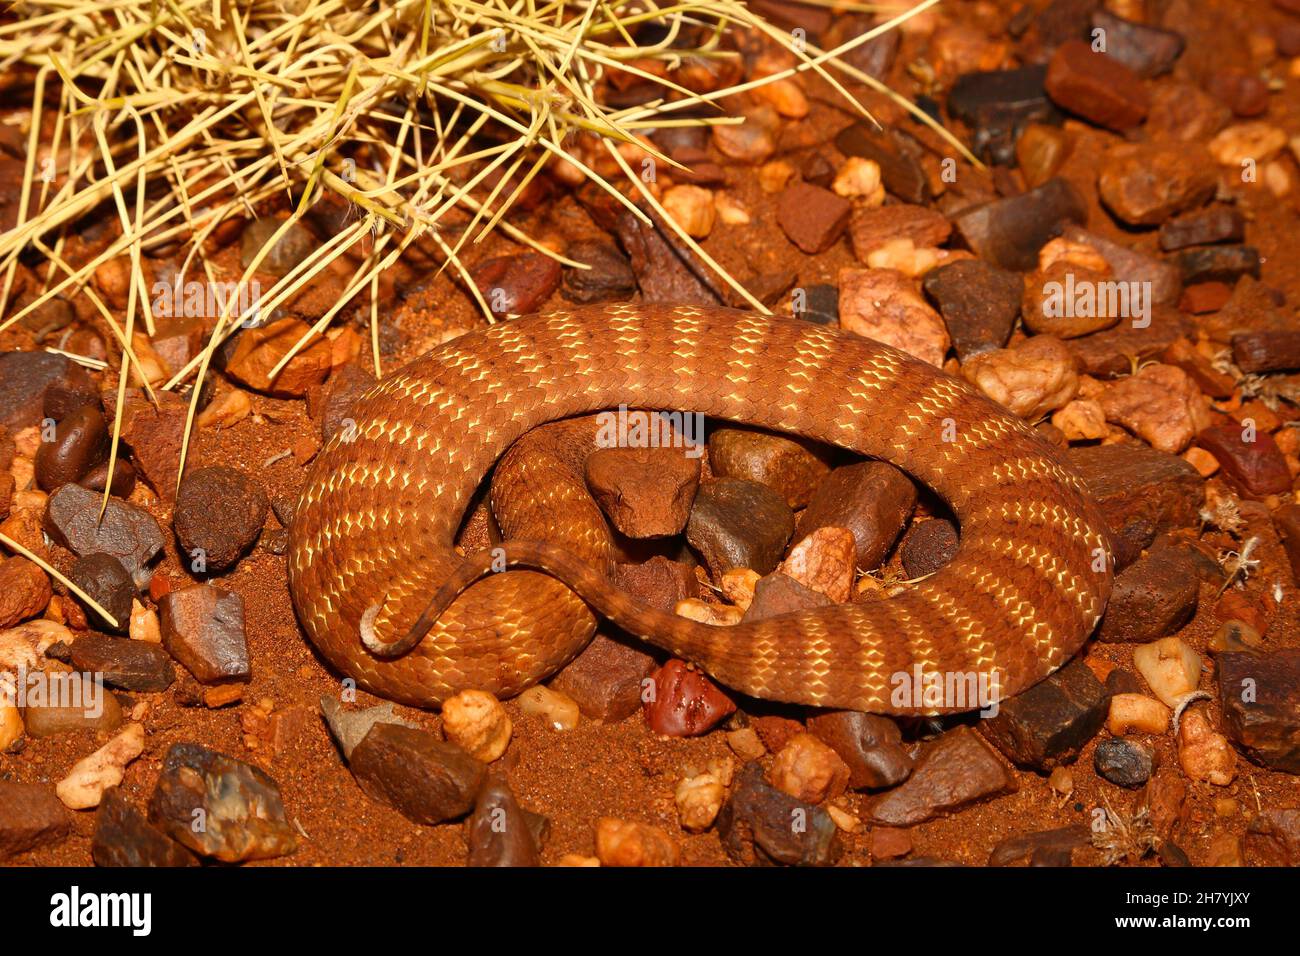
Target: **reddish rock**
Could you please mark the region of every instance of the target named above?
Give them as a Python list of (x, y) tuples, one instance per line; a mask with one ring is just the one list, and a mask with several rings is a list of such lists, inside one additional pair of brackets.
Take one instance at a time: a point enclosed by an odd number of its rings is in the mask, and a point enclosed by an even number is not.
[[(741, 770), (731, 797), (718, 815), (717, 829), (725, 850), (734, 861), (750, 866), (775, 863), (790, 865), (831, 865), (842, 851), (835, 822), (823, 808), (802, 802), (770, 786), (764, 781), (762, 766), (752, 761)], [(803, 820), (804, 826), (791, 826), (791, 820)]]
[(535, 313), (557, 289), (562, 277), (562, 266), (554, 259), (537, 251), (489, 259), (479, 264), (472, 272), (473, 281), (484, 298), (493, 314), (499, 317)]
[(777, 222), (790, 240), (803, 252), (813, 256), (824, 252), (837, 241), (847, 227), (852, 208), (849, 201), (826, 189), (803, 182), (786, 189), (778, 201)]
[(951, 263), (933, 270), (924, 277), (923, 286), (925, 293), (937, 306), (943, 318), (959, 359), (965, 361), (968, 357), (1005, 346), (1020, 312), (1023, 287), (1019, 276), (978, 259), (968, 259)]
[(0, 780), (0, 860), (6, 860), (21, 853), (59, 842), (67, 836), (71, 829), (70, 817), (51, 787)]
[(978, 205), (959, 214), (954, 220), (954, 227), (965, 243), (979, 258), (1005, 270), (1026, 271), (1036, 267), (1039, 249), (1058, 233), (1063, 222), (1086, 222), (1087, 208), (1082, 197), (1074, 187), (1061, 178), (1053, 178), (1028, 192)]
[(1044, 771), (1072, 761), (1101, 728), (1107, 718), (1110, 695), (1081, 659), (1076, 659), (1030, 689), (1000, 703), (996, 715), (978, 722), (981, 733), (1005, 755), (1016, 763)]
[(1300, 649), (1286, 648), (1267, 653), (1239, 652), (1220, 654), (1217, 658), (1216, 678), (1226, 731), (1230, 739), (1254, 761), (1271, 769), (1300, 775)]
[(1253, 373), (1300, 369), (1300, 331), (1269, 330), (1233, 335), (1232, 342), (1234, 361), (1244, 372)]
[(256, 391), (280, 397), (303, 398), (311, 388), (324, 382), (332, 367), (332, 348), (329, 340), (321, 336), (310, 336), (307, 342), (272, 380), (271, 372), (305, 334), (310, 333), (312, 327), (300, 319), (289, 317), (241, 332), (226, 363), (225, 373), (237, 382)]
[(731, 568), (749, 568), (761, 574), (771, 572), (779, 563), (794, 528), (793, 514), (780, 494), (765, 485), (740, 479), (721, 478), (701, 486), (694, 502), (686, 530), (687, 541), (703, 556), (715, 578)]
[(900, 547), (900, 555), (905, 573), (910, 580), (930, 574), (947, 564), (957, 552), (960, 543), (958, 530), (955, 524), (947, 519), (937, 518), (914, 523), (905, 536)]
[(1140, 124), (1150, 110), (1150, 100), (1140, 77), (1116, 59), (1104, 54), (1094, 53), (1089, 43), (1079, 39), (1071, 39), (1058, 47), (1050, 62), (1045, 82), (1047, 93), (1058, 105), (1097, 124), (1116, 131), (1124, 131)]
[(1090, 844), (1091, 832), (1087, 826), (1074, 825), (1056, 829), (1016, 835), (1000, 841), (990, 854), (988, 865), (1002, 867), (1026, 861), (1029, 866), (1071, 866), (1073, 850)]
[(691, 668), (683, 661), (674, 659), (665, 664), (650, 676), (649, 692), (644, 700), (643, 709), (648, 724), (655, 733), (671, 736), (695, 736), (706, 732), (736, 710), (735, 704), (703, 674)]
[(1196, 567), (1187, 551), (1181, 548), (1163, 547), (1152, 551), (1123, 570), (1116, 576), (1111, 597), (1098, 632), (1099, 640), (1110, 642), (1144, 643), (1167, 637), (1182, 628), (1196, 613), (1200, 583)]
[[(128, 393), (123, 408), (121, 437), (129, 446), (135, 466), (155, 492), (165, 501), (171, 501), (175, 495), (179, 474), (180, 453), (184, 435), (188, 403), (172, 393), (161, 392), (157, 406), (139, 392)], [(115, 394), (107, 397), (105, 405), (106, 414), (111, 419), (115, 409)]]
[(174, 682), (175, 674), (170, 657), (161, 646), (141, 640), (115, 638), (89, 632), (76, 638), (70, 648), (70, 663), (79, 670), (102, 675), (103, 683), (126, 690), (147, 693), (157, 693), (165, 690)]
[(1260, 116), (1267, 111), (1269, 102), (1269, 87), (1257, 74), (1237, 69), (1220, 69), (1212, 74), (1206, 84), (1207, 91), (1230, 109), (1236, 116), (1247, 118)]
[(866, 461), (836, 468), (818, 484), (800, 517), (795, 534), (801, 540), (821, 527), (843, 527), (854, 533), (857, 567), (868, 569), (878, 566), (892, 547), (912, 513), (916, 500), (916, 487), (906, 474), (886, 462)]
[(855, 257), (865, 264), (869, 255), (893, 240), (907, 238), (918, 248), (941, 246), (947, 240), (952, 230), (952, 225), (942, 214), (926, 206), (902, 203), (859, 209), (853, 214), (849, 227)]
[(370, 372), (356, 364), (346, 364), (334, 370), (324, 385), (310, 389), (307, 398), (309, 415), (319, 423), (322, 440), (327, 441), (349, 424), (355, 427), (355, 420), (351, 415), (352, 409), (358, 399), (375, 384), (375, 378)]
[(251, 676), (245, 632), (243, 599), (238, 593), (222, 590), (206, 583), (170, 592), (158, 603), (163, 645), (172, 656), (190, 671), (200, 683), (248, 682)]
[(0, 630), (11, 627), (43, 612), (53, 596), (49, 580), (44, 571), (36, 564), (21, 556), (14, 556), (0, 561)]
[(1247, 428), (1236, 424), (1220, 424), (1204, 430), (1197, 437), (1197, 444), (1213, 455), (1220, 463), (1222, 476), (1242, 495), (1249, 498), (1260, 499), (1272, 494), (1283, 494), (1290, 491), (1292, 480), (1284, 457), (1272, 436), (1261, 429), (1254, 432), (1252, 441), (1246, 441)]
[(368, 796), (392, 806), (414, 823), (433, 825), (461, 817), (471, 810), (484, 777), (485, 766), (455, 744), (442, 741), (424, 730), (387, 723), (376, 723), (352, 752), (349, 765), (354, 776)]
[(699, 583), (692, 568), (687, 565), (658, 555), (641, 564), (617, 564), (612, 579), (620, 587), (646, 603), (661, 610), (672, 612), (679, 601), (699, 597)]
[(1220, 282), (1207, 282), (1188, 286), (1179, 301), (1179, 308), (1183, 311), (1196, 315), (1206, 314), (1216, 312), (1223, 308), (1231, 298), (1231, 288)]
[(1300, 504), (1292, 503), (1279, 508), (1272, 516), (1278, 536), (1287, 553), (1296, 580), (1300, 582)]
[(1251, 863), (1263, 866), (1300, 866), (1300, 809), (1286, 809), (1266, 808), (1251, 820), (1246, 832), (1246, 850)]
[(643, 683), (655, 669), (655, 659), (649, 654), (628, 644), (597, 634), (589, 645), (571, 662), (560, 671), (550, 683), (551, 688), (565, 694), (574, 700), (585, 717), (609, 722), (621, 720), (633, 714), (642, 704)]
[(911, 776), (903, 784), (880, 797), (871, 805), (870, 816), (873, 822), (893, 826), (911, 826), (955, 811), (981, 800), (1016, 790), (1015, 780), (991, 746), (969, 727), (960, 726), (944, 734), (925, 751)]
[(105, 460), (109, 450), (109, 432), (100, 410), (92, 405), (82, 405), (71, 412), (55, 427), (51, 441), (42, 441), (35, 457), (35, 476), (38, 487), (51, 492), (67, 482), (77, 481), (91, 469)]
[(744, 623), (832, 604), (831, 598), (800, 583), (785, 573), (777, 572), (765, 576), (757, 582), (752, 600), (743, 617)]
[(242, 553), (254, 543), (261, 532), (269, 510), (269, 499), (259, 483), (239, 470), (226, 466), (213, 466), (189, 472), (182, 481), (176, 496), (173, 524), (183, 557), (196, 572), (209, 573), (227, 570), (238, 561)]
[(1160, 248), (1165, 251), (1175, 251), (1193, 246), (1224, 242), (1240, 242), (1245, 236), (1245, 218), (1235, 206), (1216, 204), (1205, 209), (1187, 213), (1162, 224), (1159, 233)]
[(183, 867), (199, 865), (199, 860), (194, 854), (149, 823), (144, 813), (133, 804), (128, 796), (115, 786), (105, 791), (95, 818), (95, 829), (91, 844), (91, 855), (97, 867)]
[(916, 156), (916, 145), (898, 134), (870, 123), (858, 122), (844, 128), (835, 138), (835, 145), (845, 157), (858, 157), (874, 161), (880, 166), (882, 183), (888, 192), (903, 202), (918, 205), (928, 203), (931, 193), (926, 172)]
[[(89, 374), (82, 368), (63, 356), (43, 351), (27, 352), (0, 352), (0, 424), (13, 432), (38, 424), (43, 417), (62, 418), (62, 414), (53, 414), (45, 406), (50, 392), (62, 390), (64, 394), (94, 392)], [(55, 407), (53, 411), (66, 413), (73, 406)]]
[(545, 818), (521, 808), (504, 775), (489, 773), (478, 791), (473, 812), (465, 824), (466, 839), (469, 849), (467, 864), (472, 867), (535, 867), (540, 865), (540, 843), (549, 826)]
[(830, 471), (829, 460), (832, 454), (827, 448), (811, 441), (744, 427), (725, 425), (714, 430), (708, 441), (709, 462), (715, 476), (742, 479), (763, 484), (779, 492), (793, 509), (807, 504), (814, 489)]
[(1208, 154), (1182, 145), (1151, 144), (1138, 146), (1126, 145), (1114, 148), (1103, 162), (1098, 179), (1100, 198), (1114, 214), (1131, 225), (1157, 225), (1175, 214), (1201, 206), (1214, 196), (1218, 182), (1217, 170)]
[(888, 717), (851, 711), (835, 711), (811, 717), (807, 722), (808, 731), (829, 745), (847, 765), (850, 771), (849, 784), (853, 789), (878, 789), (892, 787), (902, 782), (912, 771), (913, 761), (903, 745), (898, 725)]
[(68, 578), (111, 616), (112, 622), (102, 621), (98, 612), (86, 603), (86, 611), (103, 627), (121, 632), (127, 629), (136, 589), (131, 575), (117, 558), (103, 553), (94, 553), (76, 559), (68, 573)]

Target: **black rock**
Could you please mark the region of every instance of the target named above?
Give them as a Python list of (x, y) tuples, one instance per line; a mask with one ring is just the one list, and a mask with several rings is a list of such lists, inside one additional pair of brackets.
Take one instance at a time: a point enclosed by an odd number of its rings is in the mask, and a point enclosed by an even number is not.
[(841, 852), (835, 822), (823, 808), (801, 802), (768, 785), (764, 780), (762, 767), (755, 761), (742, 768), (730, 799), (723, 807), (717, 819), (717, 829), (727, 853), (733, 860), (749, 865), (778, 863), (792, 865), (831, 865)]
[(1218, 281), (1231, 284), (1246, 274), (1259, 279), (1262, 261), (1257, 248), (1246, 245), (1223, 245), (1183, 250), (1173, 258), (1180, 270), (1185, 284), (1212, 281)]
[(947, 104), (949, 113), (972, 128), (972, 151), (982, 159), (995, 165), (1013, 165), (1015, 161), (1015, 143), (1025, 125), (1031, 122), (1060, 124), (1062, 116), (1044, 92), (1045, 64), (1014, 69), (966, 73), (957, 79), (948, 95)]
[(1116, 785), (1128, 788), (1136, 788), (1144, 785), (1150, 778), (1155, 768), (1155, 753), (1149, 747), (1125, 738), (1109, 738), (1099, 743), (1094, 752), (1094, 768), (1098, 774)]
[(974, 355), (1004, 347), (1009, 339), (1020, 313), (1024, 282), (1018, 274), (997, 268), (980, 259), (958, 261), (932, 270), (923, 279), (923, 289), (941, 313), (959, 358), (963, 361)]

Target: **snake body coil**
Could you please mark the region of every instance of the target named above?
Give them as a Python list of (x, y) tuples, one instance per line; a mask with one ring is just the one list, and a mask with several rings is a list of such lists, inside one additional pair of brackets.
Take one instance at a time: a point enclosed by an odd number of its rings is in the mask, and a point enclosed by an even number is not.
[[(938, 713), (980, 706), (976, 703), (897, 701), (898, 675), (992, 675), (1002, 698), (1031, 686), (1070, 659), (1099, 621), (1112, 585), (1104, 526), (1077, 473), (1026, 425), (964, 384), (891, 347), (825, 326), (716, 308), (615, 305), (513, 320), (451, 340), (378, 384), (353, 408), (354, 427), (333, 437), (314, 462), (291, 528), (290, 587), (300, 619), (313, 642), (336, 668), (379, 696), (428, 707), (467, 687), (509, 696), (552, 673), (584, 647), (594, 629), (590, 606), (630, 632), (696, 663), (730, 688), (767, 699), (885, 713)], [(514, 470), (492, 489), (510, 563), (541, 569), (490, 574), (452, 546), (473, 493), (504, 452), (535, 425), (619, 406), (688, 411), (801, 435), (892, 462), (941, 495), (961, 523), (960, 549), (947, 566), (896, 595), (720, 628), (652, 609), (607, 584), (608, 545), (598, 509), (584, 490), (549, 476), (545, 465)], [(432, 622), (425, 635), (399, 657), (383, 653), (387, 647)], [(433, 598), (436, 612), (415, 628)], [(363, 628), (379, 654), (362, 645)]]

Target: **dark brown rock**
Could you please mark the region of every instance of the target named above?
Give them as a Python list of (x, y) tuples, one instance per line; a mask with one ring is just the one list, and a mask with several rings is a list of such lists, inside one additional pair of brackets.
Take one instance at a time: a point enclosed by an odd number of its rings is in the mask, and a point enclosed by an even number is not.
[(0, 860), (5, 860), (22, 853), (59, 842), (67, 836), (71, 829), (70, 817), (51, 787), (0, 780)]
[[(46, 410), (46, 394), (61, 382), (67, 392), (69, 384), (80, 383), (82, 387), (93, 392), (89, 385), (90, 379), (88, 373), (63, 356), (43, 351), (30, 352), (0, 352), (0, 425), (14, 432), (39, 423), (44, 416), (58, 420), (61, 416)], [(56, 408), (55, 411), (70, 411), (71, 409)]]
[(706, 676), (680, 660), (672, 659), (650, 675), (643, 698), (643, 711), (650, 728), (656, 733), (675, 737), (694, 736), (705, 733), (736, 710), (735, 704)]
[(757, 582), (752, 600), (745, 612), (742, 621), (749, 622), (828, 605), (835, 603), (829, 596), (804, 585), (783, 572), (774, 572), (763, 577)]
[(131, 575), (117, 558), (100, 551), (77, 558), (68, 573), (69, 579), (73, 582), (112, 617), (113, 621), (105, 621), (87, 604), (87, 613), (106, 627), (121, 632), (127, 629), (136, 589)]
[(223, 590), (208, 584), (201, 584), (170, 592), (158, 602), (163, 647), (201, 683), (210, 684), (251, 680), (251, 675), (245, 631), (243, 598), (237, 593)]
[(469, 847), (468, 865), (472, 867), (535, 867), (540, 865), (539, 832), (546, 829), (546, 820), (521, 808), (503, 775), (493, 772), (487, 774), (478, 792), (473, 812), (466, 824), (466, 841)]
[(977, 801), (1011, 792), (1016, 789), (1015, 781), (994, 750), (976, 733), (968, 727), (960, 726), (945, 733), (927, 749), (907, 781), (877, 799), (869, 809), (872, 822), (892, 826), (910, 826), (960, 809)]
[(274, 858), (292, 853), (297, 848), (298, 836), (287, 818), (277, 783), (260, 769), (194, 743), (177, 743), (169, 749), (148, 807), (148, 820), (176, 841), (197, 854), (228, 863)]
[(559, 286), (562, 275), (560, 263), (551, 257), (537, 252), (530, 252), (493, 258), (480, 263), (472, 272), (472, 278), (494, 315), (500, 317), (529, 314), (537, 311)]
[(1226, 731), (1231, 740), (1254, 761), (1272, 769), (1300, 775), (1300, 649), (1286, 648), (1267, 653), (1223, 653), (1218, 656), (1216, 675)]
[(772, 571), (782, 558), (786, 544), (794, 530), (794, 519), (789, 507), (780, 494), (762, 483), (722, 477), (701, 486), (696, 496), (686, 530), (687, 540), (704, 558), (715, 578), (731, 568), (750, 568), (761, 574)]
[(584, 650), (558, 673), (550, 683), (551, 688), (567, 695), (576, 702), (582, 714), (590, 719), (614, 722), (630, 716), (641, 707), (643, 683), (655, 669), (656, 663), (652, 655), (621, 641), (617, 641), (598, 633)]
[(955, 524), (947, 519), (939, 518), (913, 524), (903, 539), (900, 549), (900, 555), (904, 571), (908, 578), (918, 578), (932, 573), (948, 563), (957, 552), (960, 543), (958, 530)]
[(101, 522), (99, 518), (100, 494), (74, 484), (67, 484), (55, 491), (48, 500), (44, 524), (46, 530), (55, 541), (79, 556), (99, 552), (110, 554), (118, 559), (138, 584), (147, 579), (146, 568), (161, 551), (164, 544), (163, 532), (156, 519), (148, 512), (134, 505), (110, 497)]
[(213, 466), (192, 471), (185, 476), (177, 493), (173, 524), (181, 550), (195, 572), (206, 573), (227, 570), (237, 562), (242, 553), (256, 541), (264, 525), (269, 507), (267, 495), (258, 482), (237, 469), (225, 466)]
[(1247, 828), (1245, 841), (1247, 854), (1252, 864), (1264, 866), (1300, 866), (1300, 809), (1285, 809), (1269, 808), (1263, 810), (1254, 817)]
[(1189, 340), (1180, 338), (1167, 348), (1160, 357), (1162, 362), (1180, 368), (1202, 392), (1214, 398), (1225, 399), (1231, 396), (1235, 388), (1234, 378), (1215, 369), (1210, 361), (1203, 356)]
[(589, 303), (626, 300), (634, 294), (636, 289), (636, 277), (627, 258), (609, 242), (583, 240), (571, 244), (566, 251), (567, 258), (589, 265), (590, 269), (567, 269), (564, 274), (562, 294), (568, 300), (579, 303)]
[(888, 717), (851, 711), (835, 711), (808, 718), (807, 730), (832, 748), (850, 769), (849, 786), (855, 789), (877, 789), (895, 786), (905, 780), (912, 770), (913, 761), (902, 743), (901, 733), (896, 723)]
[(370, 372), (356, 364), (346, 364), (335, 370), (323, 385), (308, 392), (308, 409), (313, 418), (319, 422), (322, 440), (329, 441), (334, 435), (350, 426), (355, 429), (356, 423), (352, 415), (352, 409), (358, 399), (375, 384), (375, 378)]
[(855, 538), (858, 567), (870, 569), (879, 565), (897, 539), (913, 510), (916, 500), (916, 487), (906, 474), (886, 462), (866, 461), (836, 468), (818, 484), (798, 522), (796, 537), (800, 540), (822, 527), (843, 527), (852, 532)]
[(1262, 259), (1257, 248), (1253, 246), (1233, 244), (1202, 247), (1182, 250), (1173, 257), (1173, 262), (1180, 270), (1184, 283), (1188, 285), (1215, 281), (1231, 284), (1247, 275), (1258, 279), (1261, 273)]
[(99, 674), (107, 685), (131, 691), (153, 693), (164, 691), (174, 682), (175, 672), (169, 656), (161, 646), (144, 641), (114, 638), (90, 632), (75, 639), (70, 648), (70, 662), (79, 670)]
[[(1191, 325), (1177, 308), (1161, 305), (1157, 302), (1150, 316), (1150, 324), (1145, 327), (1137, 326), (1132, 322), (1122, 322), (1107, 330), (1068, 340), (1067, 347), (1075, 359), (1078, 371), (1099, 378), (1112, 378), (1131, 374), (1133, 362), (1156, 357), (1180, 337), (1184, 337), (1192, 331)], [(1175, 287), (1181, 291), (1181, 281)], [(1157, 287), (1153, 287), (1153, 301)]]
[(1241, 424), (1229, 423), (1213, 426), (1199, 433), (1196, 439), (1198, 445), (1213, 454), (1220, 464), (1222, 477), (1244, 497), (1260, 499), (1272, 494), (1283, 494), (1291, 490), (1291, 476), (1284, 457), (1272, 436), (1263, 430), (1251, 432)]
[(824, 188), (803, 181), (785, 189), (778, 202), (777, 222), (790, 240), (803, 252), (814, 255), (824, 252), (839, 239), (847, 227), (852, 208), (848, 200)]
[(1108, 642), (1146, 643), (1171, 635), (1183, 627), (1197, 611), (1200, 582), (1196, 566), (1187, 552), (1180, 548), (1162, 548), (1150, 552), (1127, 567), (1116, 576), (1111, 597), (1098, 632), (1099, 639)]
[(996, 715), (978, 722), (981, 733), (1012, 761), (1044, 771), (1072, 761), (1101, 728), (1107, 718), (1110, 694), (1081, 660), (1076, 659), (1040, 683), (1013, 697), (1000, 703)]
[(109, 431), (98, 408), (92, 405), (81, 405), (63, 418), (55, 427), (49, 441), (42, 440), (35, 457), (35, 476), (38, 487), (51, 491), (69, 482), (77, 481), (91, 469), (107, 459), (109, 448)]
[(471, 810), (484, 776), (484, 766), (455, 744), (442, 741), (424, 730), (378, 722), (352, 752), (350, 767), (361, 788), (373, 799), (388, 803), (413, 822), (431, 825), (462, 817)]
[(895, 239), (906, 238), (918, 248), (940, 246), (947, 240), (952, 230), (952, 225), (942, 214), (926, 206), (899, 203), (869, 208), (863, 208), (854, 212), (849, 227), (855, 257), (865, 265), (869, 255)]
[(770, 786), (764, 781), (762, 767), (755, 761), (742, 768), (731, 797), (718, 815), (717, 829), (727, 853), (734, 861), (748, 865), (784, 864), (825, 866), (835, 862), (842, 850), (834, 822), (824, 808), (800, 802)]
[(1250, 72), (1239, 69), (1220, 69), (1211, 74), (1206, 85), (1207, 92), (1223, 103), (1237, 116), (1249, 118), (1259, 116), (1267, 112), (1269, 101), (1269, 87), (1256, 72)]
[(1074, 825), (1051, 830), (1016, 835), (1000, 841), (994, 848), (988, 860), (988, 866), (1009, 866), (1025, 861), (1030, 867), (1047, 866), (1071, 866), (1073, 850), (1090, 845), (1091, 831), (1087, 826)]
[(726, 425), (714, 429), (708, 440), (709, 460), (714, 476), (741, 479), (765, 485), (780, 493), (793, 509), (807, 504), (814, 489), (830, 471), (828, 449), (811, 441), (739, 426)]
[[(136, 470), (163, 500), (170, 501), (174, 498), (179, 476), (178, 471), (188, 409), (186, 400), (170, 392), (159, 392), (157, 405), (137, 391), (128, 394), (123, 406), (121, 438), (129, 446)], [(106, 395), (105, 408), (106, 415), (111, 421), (116, 407), (116, 392)]]
[(1226, 205), (1214, 205), (1205, 209), (1187, 213), (1162, 224), (1159, 231), (1160, 248), (1165, 251), (1174, 251), (1196, 246), (1224, 242), (1241, 242), (1245, 233), (1245, 219), (1237, 207)]
[(699, 583), (692, 568), (685, 564), (660, 556), (654, 556), (648, 561), (638, 564), (616, 564), (613, 579), (617, 585), (646, 603), (663, 611), (672, 612), (679, 601), (699, 596)]
[(1143, 77), (1153, 77), (1168, 72), (1184, 49), (1184, 37), (1173, 31), (1131, 21), (1115, 15), (1104, 9), (1096, 9), (1091, 13), (1092, 28), (1103, 30), (1106, 40), (1106, 54)]
[(1023, 283), (1018, 275), (998, 268), (980, 259), (958, 261), (938, 268), (927, 274), (923, 282), (924, 290), (940, 311), (959, 358), (963, 361), (971, 356), (1004, 347), (1019, 315)]
[(835, 145), (844, 156), (865, 158), (875, 162), (880, 166), (883, 187), (891, 194), (903, 202), (918, 205), (927, 204), (931, 197), (929, 183), (924, 169), (916, 155), (919, 150), (896, 132), (879, 129), (867, 123), (855, 123), (842, 130), (835, 138)]
[(633, 538), (664, 537), (680, 533), (685, 526), (699, 485), (701, 462), (695, 449), (669, 447), (611, 447), (597, 449), (588, 456), (585, 465), (585, 476), (588, 488), (606, 516), (621, 533)]
[(91, 844), (91, 855), (96, 865), (102, 867), (183, 867), (200, 865), (198, 858), (186, 848), (149, 823), (146, 817), (117, 786), (105, 791), (95, 818), (95, 829)]
[(1087, 41), (1073, 38), (1058, 47), (1050, 62), (1045, 81), (1046, 92), (1059, 106), (1096, 124), (1117, 131), (1123, 131), (1141, 124), (1150, 109), (1149, 97), (1140, 77), (1116, 58), (1094, 52)]
[(1267, 331), (1242, 333), (1232, 337), (1233, 359), (1243, 372), (1252, 373), (1300, 369), (1300, 331), (1288, 331), (1273, 330)]
[[(137, 475), (134, 467), (128, 459), (120, 458), (113, 462), (112, 479), (110, 494), (120, 498), (128, 498), (135, 487)], [(76, 482), (83, 487), (101, 494), (109, 483), (109, 462), (103, 462), (88, 471)]]
[(1014, 69), (970, 72), (959, 76), (949, 92), (947, 106), (949, 114), (972, 128), (971, 145), (977, 156), (996, 165), (1009, 165), (1013, 162), (1018, 138), (1028, 124), (1058, 122), (1061, 116), (1044, 92), (1046, 69), (1041, 63)]
[(1016, 196), (988, 202), (963, 212), (954, 219), (954, 226), (965, 243), (982, 259), (1005, 270), (1025, 271), (1036, 267), (1039, 249), (1059, 232), (1065, 222), (1086, 222), (1086, 205), (1076, 189), (1063, 179), (1053, 178), (1036, 188)]

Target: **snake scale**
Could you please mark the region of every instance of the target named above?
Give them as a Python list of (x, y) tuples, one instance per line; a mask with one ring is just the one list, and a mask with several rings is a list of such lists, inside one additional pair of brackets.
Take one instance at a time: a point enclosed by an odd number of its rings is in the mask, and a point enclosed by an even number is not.
[[(901, 673), (995, 674), (1000, 697), (1011, 696), (1042, 679), (1074, 656), (1101, 617), (1111, 588), (1110, 551), (1103, 522), (1078, 473), (1027, 425), (962, 382), (892, 347), (815, 323), (710, 307), (656, 307), (623, 303), (511, 320), (450, 340), (377, 384), (352, 407), (354, 425), (331, 438), (313, 464), (293, 519), (288, 566), (292, 597), (305, 630), (328, 662), (368, 691), (399, 702), (427, 707), (469, 687), (507, 697), (547, 677), (579, 652), (593, 634), (596, 611), (627, 631), (697, 665), (731, 689), (769, 700), (882, 713), (941, 713), (978, 706), (901, 706), (891, 700), (892, 678)], [(505, 570), (489, 574), (486, 553), (461, 556), (453, 542), (482, 479), (515, 442), (543, 423), (620, 406), (689, 411), (806, 437), (892, 462), (944, 498), (961, 524), (960, 547), (948, 565), (897, 594), (728, 626), (703, 624), (650, 607), (608, 583), (607, 536), (600, 513), (584, 490), (523, 462), (492, 485), (492, 503), (504, 536)]]

